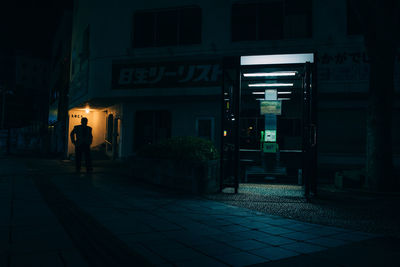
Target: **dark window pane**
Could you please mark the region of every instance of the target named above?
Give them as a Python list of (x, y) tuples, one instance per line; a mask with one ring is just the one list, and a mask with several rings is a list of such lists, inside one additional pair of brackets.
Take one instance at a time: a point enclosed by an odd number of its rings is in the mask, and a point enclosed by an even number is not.
[(362, 34), (362, 25), (356, 11), (355, 11), (353, 6), (350, 2), (350, 0), (348, 0), (347, 3), (347, 33), (350, 35), (358, 35)]
[(134, 126), (135, 124), (135, 149), (139, 149), (144, 146), (149, 144), (153, 144), (154, 140), (153, 132), (154, 122), (154, 118), (153, 112), (149, 111), (137, 111), (136, 114), (135, 121)]
[(232, 24), (231, 28), (232, 32), (232, 41), (236, 41), (257, 40), (257, 4), (236, 4), (232, 6)]
[(274, 40), (283, 38), (283, 23), (284, 19), (283, 10), (283, 2), (273, 2), (271, 3), (266, 3), (260, 4), (258, 10), (259, 24), (258, 26), (259, 40)]
[(312, 36), (312, 0), (285, 0), (285, 10), (284, 33), (285, 38), (306, 38)]
[(145, 145), (158, 143), (163, 140), (171, 137), (171, 112), (163, 110), (161, 111), (137, 111), (135, 116), (134, 129), (135, 134), (134, 139), (135, 147), (136, 151)]
[(181, 10), (180, 16), (179, 35), (179, 44), (201, 44), (202, 29), (202, 25), (201, 8), (186, 8)]
[(164, 12), (159, 12), (157, 15), (157, 45), (160, 46), (177, 45), (178, 35), (177, 37), (178, 23), (178, 12), (176, 11), (162, 11)]
[(135, 14), (134, 21), (134, 46), (137, 47), (146, 47), (153, 46), (154, 44), (155, 22), (155, 17), (154, 13), (148, 12), (139, 12)]
[(204, 138), (211, 140), (212, 136), (212, 121), (209, 119), (202, 119), (198, 120), (198, 136)]
[(156, 111), (155, 114), (155, 143), (158, 143), (163, 140), (171, 137), (171, 113), (168, 111)]
[(312, 5), (312, 1), (310, 0), (286, 0), (285, 3), (285, 14), (288, 15), (293, 15), (306, 14), (310, 13)]

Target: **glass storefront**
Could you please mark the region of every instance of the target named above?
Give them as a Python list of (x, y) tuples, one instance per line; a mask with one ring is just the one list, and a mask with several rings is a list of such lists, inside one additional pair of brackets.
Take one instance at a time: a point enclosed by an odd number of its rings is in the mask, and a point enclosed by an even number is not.
[(242, 57), (240, 66), (233, 64), (225, 68), (224, 77), (224, 106), (222, 174), (221, 187), (235, 187), (237, 193), (239, 183), (281, 183), (305, 185), (305, 194), (310, 193), (310, 189), (314, 188), (316, 168), (316, 137), (315, 90), (312, 86), (313, 62), (313, 54), (303, 54), (291, 60), (290, 55), (272, 56)]

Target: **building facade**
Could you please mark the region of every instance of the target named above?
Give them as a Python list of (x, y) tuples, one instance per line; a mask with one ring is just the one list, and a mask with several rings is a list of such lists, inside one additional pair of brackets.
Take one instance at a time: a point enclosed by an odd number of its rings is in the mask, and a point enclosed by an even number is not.
[(54, 37), (52, 51), (50, 68), (51, 72), (49, 79), (50, 81), (49, 109), (49, 116), (48, 120), (49, 124), (50, 148), (50, 152), (58, 154), (65, 154), (67, 147), (67, 136), (68, 106), (69, 78), (70, 71), (71, 49), (72, 14), (73, 13), (67, 9), (61, 17)]
[[(172, 136), (198, 136), (211, 139), (219, 148), (223, 132), (221, 108), (223, 64), (224, 58), (251, 55), (314, 53), (316, 68), (318, 96), (318, 152), (320, 165), (328, 168), (340, 165), (363, 165), (365, 156), (365, 136), (369, 65), (360, 26), (347, 0), (332, 1), (290, 0), (256, 1), (213, 0), (137, 1), (120, 0), (112, 2), (108, 1), (75, 0), (73, 12), (68, 125), (70, 131), (85, 115), (94, 131), (94, 149), (103, 149), (114, 158), (125, 158), (134, 154), (142, 145), (153, 143)], [(399, 60), (397, 60), (395, 73), (396, 99), (394, 117), (399, 116)], [(394, 139), (393, 144), (397, 162), (400, 149), (400, 140)], [(394, 137), (400, 134), (399, 126), (394, 125)], [(69, 142), (67, 154), (73, 154), (73, 145)]]

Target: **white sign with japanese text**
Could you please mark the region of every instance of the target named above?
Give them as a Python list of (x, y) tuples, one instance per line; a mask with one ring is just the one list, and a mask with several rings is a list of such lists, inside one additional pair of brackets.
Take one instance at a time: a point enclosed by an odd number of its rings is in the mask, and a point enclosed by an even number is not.
[(112, 88), (115, 89), (126, 89), (149, 88), (193, 87), (202, 86), (213, 86), (220, 85), (221, 81), (222, 73), (221, 63), (217, 62), (167, 62), (155, 64), (147, 63), (142, 64), (122, 63), (113, 63)]

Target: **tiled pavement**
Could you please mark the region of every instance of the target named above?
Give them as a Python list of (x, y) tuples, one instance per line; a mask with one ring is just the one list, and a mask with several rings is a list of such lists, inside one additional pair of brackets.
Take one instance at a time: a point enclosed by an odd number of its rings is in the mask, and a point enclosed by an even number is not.
[[(171, 265), (182, 266), (222, 266), (226, 265), (243, 266), (278, 260), (303, 254), (313, 253), (357, 241), (365, 240), (373, 237), (373, 235), (349, 230), (306, 223), (244, 209), (222, 203), (207, 200), (198, 197), (178, 196), (155, 191), (147, 188), (121, 182), (111, 182), (101, 173), (90, 175), (53, 177), (53, 181), (64, 193), (67, 197), (78, 203), (82, 209), (95, 218), (135, 251), (144, 256), (154, 265), (167, 266)], [(80, 192), (75, 188), (85, 188), (89, 190)]]
[(1, 175), (0, 187), (2, 200), (0, 206), (2, 214), (0, 228), (0, 266), (88, 266), (76, 245), (71, 239), (71, 234), (62, 227), (62, 217), (56, 217), (49, 207), (53, 204), (44, 201), (30, 177), (47, 177), (49, 183), (54, 184), (67, 199), (71, 200), (81, 212), (94, 219), (95, 223), (109, 230), (111, 234), (128, 246), (131, 250), (140, 255), (156, 266), (242, 266), (272, 262), (323, 251), (374, 237), (369, 234), (333, 227), (311, 224), (253, 211), (201, 198), (168, 193), (145, 186), (136, 185), (120, 177), (111, 177), (109, 173), (95, 173), (91, 175), (76, 175), (67, 171), (48, 174), (36, 170), (28, 176), (28, 170), (12, 161), (6, 164), (15, 164), (13, 169), (20, 174)]

